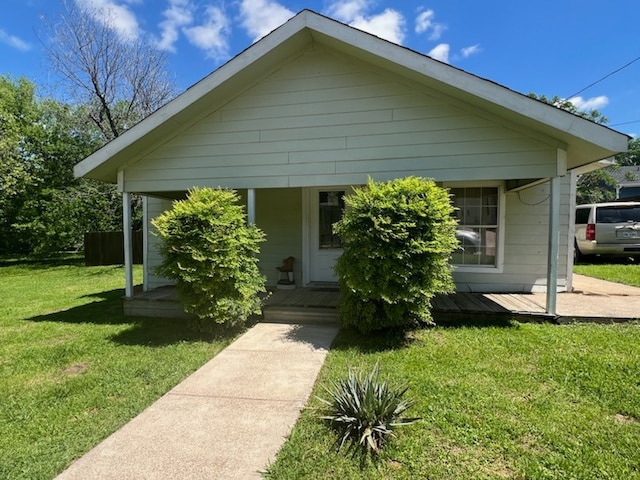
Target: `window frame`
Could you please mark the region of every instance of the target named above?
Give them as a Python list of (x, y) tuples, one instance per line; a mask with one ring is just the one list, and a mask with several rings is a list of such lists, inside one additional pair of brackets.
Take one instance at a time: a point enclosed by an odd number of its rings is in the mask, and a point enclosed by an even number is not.
[(497, 223), (496, 254), (495, 265), (476, 265), (452, 264), (454, 272), (467, 273), (488, 273), (490, 274), (503, 273), (504, 265), (505, 233), (505, 212), (506, 194), (503, 182), (479, 181), (471, 182), (443, 182), (443, 187), (448, 189), (459, 188), (497, 188)]

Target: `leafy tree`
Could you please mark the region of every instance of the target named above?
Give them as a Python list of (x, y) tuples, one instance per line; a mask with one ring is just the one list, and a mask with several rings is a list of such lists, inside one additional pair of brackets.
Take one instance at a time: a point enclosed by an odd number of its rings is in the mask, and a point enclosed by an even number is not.
[(120, 197), (112, 186), (73, 178), (73, 165), (99, 146), (100, 135), (84, 121), (76, 108), (50, 99), (37, 99), (34, 85), (26, 79), (15, 80), (0, 76), (0, 187), (0, 253), (47, 253), (55, 251), (81, 248), (84, 232), (93, 228), (110, 230), (120, 228), (122, 218)]
[(37, 175), (40, 165), (39, 158), (31, 151), (30, 144), (32, 138), (38, 129), (39, 111), (34, 95), (35, 86), (26, 79), (22, 78), (15, 80), (11, 78), (2, 76), (0, 80), (0, 252), (16, 247), (20, 247), (20, 238), (13, 238), (11, 234), (11, 227), (25, 198), (27, 192), (35, 188), (39, 180)]
[(618, 165), (623, 166), (631, 166), (640, 165), (640, 137), (637, 137), (630, 140), (628, 147), (629, 148), (627, 152), (620, 154), (615, 157)]
[[(167, 73), (165, 54), (147, 39), (134, 33), (123, 35), (117, 31), (112, 9), (108, 6), (68, 0), (62, 0), (63, 11), (57, 19), (45, 21), (46, 35), (43, 41), (49, 63), (50, 70), (59, 81), (57, 93), (63, 92), (74, 107), (72, 116), (77, 120), (75, 133), (83, 137), (95, 149), (117, 137), (171, 99), (175, 92), (174, 84)], [(104, 228), (113, 225), (113, 218), (121, 218), (121, 214), (105, 218), (92, 211), (89, 219), (81, 220), (81, 204), (76, 200), (99, 188), (93, 184), (71, 182), (62, 192), (46, 192), (43, 198), (33, 199), (29, 204), (31, 214), (22, 219), (21, 228), (41, 235), (44, 230), (53, 238), (59, 238), (58, 246), (64, 244), (63, 239), (77, 238), (78, 232), (88, 224), (100, 225)], [(78, 213), (72, 235), (59, 229), (58, 234), (50, 229), (66, 224), (66, 219), (56, 223), (53, 218), (35, 218), (33, 212), (40, 208), (45, 208), (51, 202), (61, 202)], [(105, 197), (97, 202), (89, 202), (89, 206), (106, 202), (106, 211), (113, 211), (111, 202), (116, 198), (115, 187), (100, 187)], [(141, 198), (134, 195), (132, 201), (134, 221), (141, 218)], [(74, 164), (85, 157), (90, 150), (74, 156)], [(46, 243), (46, 249), (54, 248), (54, 243)], [(121, 229), (121, 225), (110, 227)]]
[(452, 292), (454, 288), (449, 260), (452, 252), (458, 245), (455, 235), (456, 225), (448, 191), (439, 187), (431, 180), (411, 177), (383, 183), (370, 182), (345, 199), (346, 208), (342, 219), (334, 225), (334, 232), (342, 237), (345, 252), (339, 257), (336, 267), (342, 291), (340, 314), (343, 325), (354, 327), (363, 333), (393, 327), (402, 327), (431, 322), (431, 300), (436, 293)]
[(250, 315), (260, 313), (261, 301), (258, 294), (265, 291), (265, 277), (260, 274), (257, 257), (259, 246), (265, 239), (265, 234), (254, 225), (247, 225), (246, 216), (235, 192), (229, 190), (204, 188), (195, 188), (189, 192), (187, 199), (173, 203), (173, 207), (154, 220), (153, 224), (161, 241), (160, 250), (163, 256), (163, 262), (158, 270), (160, 274), (177, 281), (177, 288), (185, 311), (196, 315), (198, 319), (194, 324), (199, 331), (211, 331), (217, 323), (232, 327), (244, 325)]
[[(636, 139), (631, 141), (629, 145), (630, 151), (626, 153), (616, 156), (617, 165), (610, 167), (593, 171), (579, 176), (577, 180), (576, 203), (580, 204), (604, 202), (615, 200), (617, 183), (611, 174), (611, 171), (621, 165), (629, 165), (640, 164), (640, 146)], [(579, 110), (571, 101), (555, 96), (550, 98), (543, 95), (537, 95), (531, 92), (529, 96), (562, 109), (579, 116), (600, 124), (606, 124), (609, 120), (597, 110), (593, 109), (588, 111)]]
[(595, 109), (584, 111), (577, 108), (569, 99), (565, 99), (558, 96), (548, 97), (544, 95), (537, 95), (534, 93), (529, 93), (528, 96), (569, 112), (599, 124), (605, 124), (609, 121), (602, 113)]
[(615, 200), (615, 191), (617, 183), (606, 168), (587, 173), (579, 176), (576, 197), (577, 204), (582, 204), (608, 202)]

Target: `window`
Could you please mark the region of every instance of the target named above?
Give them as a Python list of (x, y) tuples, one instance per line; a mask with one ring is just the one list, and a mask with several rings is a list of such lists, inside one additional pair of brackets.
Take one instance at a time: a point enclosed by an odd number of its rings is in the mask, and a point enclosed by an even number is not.
[(337, 222), (342, 218), (342, 214), (345, 206), (344, 199), (345, 191), (319, 191), (319, 249), (327, 249), (342, 248), (341, 238), (337, 235), (333, 233), (333, 224)]
[(460, 248), (454, 252), (452, 260), (454, 264), (464, 266), (497, 267), (498, 230), (499, 226), (499, 189), (495, 187), (471, 187), (467, 188), (450, 188), (456, 210), (454, 214), (458, 222), (458, 226), (456, 235), (460, 244)]
[(577, 224), (588, 224), (589, 212), (590, 214), (591, 207), (586, 207), (588, 208), (580, 208), (576, 209), (576, 213), (575, 222)]

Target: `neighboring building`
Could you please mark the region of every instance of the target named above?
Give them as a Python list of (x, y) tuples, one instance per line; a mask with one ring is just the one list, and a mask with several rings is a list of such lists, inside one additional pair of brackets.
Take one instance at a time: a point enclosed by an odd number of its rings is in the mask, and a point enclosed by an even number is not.
[[(76, 175), (117, 183), (126, 200), (131, 192), (145, 195), (146, 234), (144, 287), (151, 290), (168, 282), (154, 275), (153, 267), (160, 262), (149, 222), (194, 186), (227, 187), (238, 190), (246, 202), (249, 218), (268, 234), (259, 261), (270, 285), (277, 283), (277, 268), (289, 256), (296, 257), (295, 276), (298, 285), (336, 280), (332, 266), (340, 251), (329, 227), (340, 207), (340, 195), (368, 180), (386, 180), (411, 175), (429, 177), (451, 189), (460, 212), (460, 235), (467, 248), (455, 256), (455, 281), (460, 291), (523, 292), (548, 290), (548, 311), (555, 310), (555, 292), (570, 288), (573, 241), (572, 222), (575, 198), (572, 170), (627, 150), (627, 136), (400, 46), (305, 10), (195, 85), (173, 101), (77, 165)], [(127, 294), (133, 293), (129, 275)]]
[(616, 181), (616, 199), (623, 201), (640, 201), (640, 166), (624, 166), (614, 169), (610, 169), (609, 172)]

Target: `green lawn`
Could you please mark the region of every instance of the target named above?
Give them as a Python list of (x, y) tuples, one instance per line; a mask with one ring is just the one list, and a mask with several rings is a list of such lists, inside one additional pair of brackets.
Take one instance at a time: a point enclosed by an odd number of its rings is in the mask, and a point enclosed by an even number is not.
[(341, 332), (328, 356), (313, 395), (324, 396), (320, 384), (346, 376), (349, 366), (369, 371), (379, 360), (382, 376), (411, 385), (408, 394), (418, 402), (407, 414), (423, 418), (417, 424), (401, 427), (395, 440), (379, 462), (361, 467), (359, 462), (335, 450), (335, 433), (317, 418), (322, 404), (313, 398), (269, 471), (270, 478), (281, 479), (388, 479), (631, 479), (640, 477), (640, 330), (639, 324), (614, 325), (580, 325), (522, 324), (508, 322), (498, 325), (439, 327), (415, 331), (406, 336), (388, 335), (365, 337), (346, 331)]
[(640, 264), (616, 264), (594, 263), (592, 264), (580, 264), (574, 266), (574, 272), (579, 274), (619, 283), (640, 287)]
[[(122, 267), (85, 267), (77, 261), (70, 263), (0, 263), (0, 411), (0, 479), (45, 479), (53, 477), (72, 461), (133, 417), (228, 344), (228, 339), (207, 340), (190, 334), (179, 320), (127, 318), (121, 314), (123, 271)], [(142, 273), (138, 268), (135, 278), (140, 279)]]
[[(418, 402), (407, 414), (423, 418), (416, 424), (400, 428), (396, 439), (377, 463), (364, 465), (335, 450), (336, 433), (316, 417), (322, 412), (322, 403), (313, 398), (269, 471), (270, 479), (367, 479), (371, 478), (408, 479), (640, 479), (640, 325), (636, 323), (613, 325), (582, 324), (561, 326), (507, 321), (500, 323), (469, 318), (466, 324), (417, 330), (407, 334), (389, 334), (365, 337), (344, 330), (340, 333), (329, 354), (312, 395), (327, 396), (321, 386), (346, 376), (350, 367), (369, 372), (377, 361), (390, 380), (410, 384), (409, 395)], [(640, 265), (576, 265), (575, 273), (640, 286)]]

